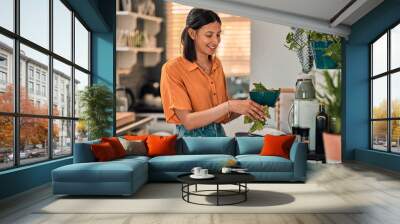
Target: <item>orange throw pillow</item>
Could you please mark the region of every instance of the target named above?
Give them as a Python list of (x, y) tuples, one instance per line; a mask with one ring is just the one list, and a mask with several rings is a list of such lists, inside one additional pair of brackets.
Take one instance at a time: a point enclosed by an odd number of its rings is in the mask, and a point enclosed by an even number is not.
[(116, 137), (103, 137), (101, 140), (101, 142), (109, 142), (112, 147), (114, 151), (117, 158), (125, 157), (126, 155), (126, 151), (123, 146), (120, 142), (118, 138)]
[(148, 136), (149, 135), (125, 135), (124, 137), (126, 140), (133, 141), (139, 140), (143, 141), (147, 141), (146, 140)]
[(289, 159), (290, 151), (292, 145), (295, 139), (295, 135), (285, 135), (281, 136), (265, 135), (264, 138), (264, 144), (262, 149), (260, 155), (265, 156), (278, 156), (283, 157)]
[(176, 143), (177, 135), (169, 136), (161, 136), (152, 135), (148, 136), (146, 141), (148, 149), (148, 156), (152, 157), (164, 155), (176, 155)]
[(93, 144), (91, 145), (91, 149), (97, 161), (103, 162), (104, 161), (109, 161), (117, 158), (117, 155), (116, 157), (115, 152), (110, 143), (106, 142), (104, 142), (97, 144)]

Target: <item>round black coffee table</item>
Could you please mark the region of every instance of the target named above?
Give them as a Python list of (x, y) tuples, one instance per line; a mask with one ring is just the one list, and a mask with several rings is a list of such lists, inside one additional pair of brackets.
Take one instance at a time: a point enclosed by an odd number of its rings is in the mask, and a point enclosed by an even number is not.
[[(253, 175), (246, 173), (231, 173), (225, 174), (219, 173), (213, 174), (215, 177), (211, 179), (194, 179), (190, 177), (191, 173), (186, 174), (178, 175), (177, 180), (181, 182), (183, 187), (181, 188), (182, 194), (182, 199), (187, 202), (190, 203), (202, 205), (217, 205), (217, 206), (238, 204), (247, 200), (247, 193), (249, 190), (246, 184), (255, 180), (255, 178)], [(216, 204), (207, 204), (197, 203), (190, 200), (190, 196), (216, 197)], [(229, 197), (232, 196), (241, 196), (240, 200), (229, 203), (220, 203), (221, 197)], [(196, 185), (216, 185), (216, 190), (198, 190)], [(234, 185), (238, 186), (238, 190), (228, 190), (220, 189), (220, 185)], [(192, 185), (196, 186), (194, 191), (190, 191), (190, 186), (194, 186)], [(215, 192), (215, 194), (206, 194), (204, 193)]]

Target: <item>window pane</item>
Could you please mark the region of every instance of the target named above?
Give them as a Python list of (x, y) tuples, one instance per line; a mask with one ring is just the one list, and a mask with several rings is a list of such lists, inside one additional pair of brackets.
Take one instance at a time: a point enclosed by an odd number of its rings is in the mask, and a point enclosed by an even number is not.
[(83, 142), (88, 140), (88, 131), (86, 123), (84, 120), (78, 120), (80, 121), (75, 121), (75, 143), (79, 142)]
[(79, 117), (81, 113), (81, 107), (79, 106), (80, 100), (80, 94), (85, 88), (85, 87), (89, 86), (89, 75), (80, 71), (81, 70), (75, 69), (75, 117)]
[(53, 93), (52, 91), (53, 97), (53, 115), (61, 116), (66, 117), (72, 117), (72, 83), (71, 66), (65, 64), (55, 59), (53, 61)]
[(14, 87), (13, 58), (13, 40), (6, 37), (0, 34), (0, 111), (5, 112), (13, 112), (14, 102)]
[(391, 151), (393, 152), (400, 153), (400, 120), (395, 120), (391, 121)]
[(53, 157), (58, 157), (72, 154), (72, 121), (68, 120), (53, 120)]
[(373, 80), (372, 91), (373, 114), (372, 118), (387, 118), (387, 77), (385, 76)]
[(20, 80), (21, 84), (20, 93), (20, 107), (21, 113), (30, 114), (35, 114), (48, 115), (48, 105), (49, 99), (48, 94), (48, 56), (21, 44), (21, 49)]
[(0, 3), (0, 26), (7, 29), (11, 31), (14, 31), (13, 26), (14, 8), (13, 10), (13, 0), (1, 0)]
[(373, 121), (372, 124), (372, 131), (373, 149), (385, 151), (387, 151), (387, 121)]
[(21, 117), (20, 120), (20, 163), (25, 164), (37, 162), (43, 160), (49, 159), (48, 148), (48, 119), (40, 118)]
[(53, 51), (58, 54), (70, 60), (71, 60), (71, 49), (72, 27), (71, 20), (72, 14), (70, 10), (59, 0), (53, 0), (53, 18), (54, 16), (53, 25)]
[(75, 63), (83, 67), (84, 68), (89, 69), (89, 54), (88, 50), (89, 46), (89, 33), (86, 29), (80, 22), (76, 17), (75, 19)]
[(400, 67), (400, 25), (397, 25), (396, 27), (391, 30), (391, 69), (394, 69)]
[(373, 54), (372, 58), (373, 62), (372, 67), (373, 65), (373, 76), (380, 74), (387, 71), (387, 33), (380, 38), (372, 45), (373, 49)]
[(86, 86), (89, 86), (89, 75), (80, 71), (81, 70), (75, 69), (75, 117), (79, 117), (81, 113), (81, 108), (79, 105), (80, 100), (79, 99), (80, 92), (84, 90)]
[(13, 118), (9, 116), (0, 116), (0, 166), (0, 170), (5, 168), (12, 167), (14, 163), (13, 148)]
[(43, 47), (48, 48), (49, 42), (49, 0), (34, 0), (36, 1), (28, 0), (20, 0), (20, 31), (22, 36), (34, 42)]
[(400, 82), (400, 72), (396, 73), (391, 75), (391, 116), (400, 118), (400, 88), (399, 90)]

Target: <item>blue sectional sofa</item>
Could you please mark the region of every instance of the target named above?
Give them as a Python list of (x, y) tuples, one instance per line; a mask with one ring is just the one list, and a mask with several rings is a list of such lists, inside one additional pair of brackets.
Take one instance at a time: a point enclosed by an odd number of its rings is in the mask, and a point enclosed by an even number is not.
[(185, 137), (177, 140), (177, 155), (152, 157), (140, 156), (128, 156), (121, 159), (105, 162), (96, 162), (89, 145), (99, 142), (95, 141), (75, 144), (74, 163), (56, 169), (52, 171), (53, 194), (84, 195), (132, 195), (146, 182), (175, 181), (178, 175), (189, 172), (194, 167), (199, 166), (208, 169), (212, 172), (217, 172), (231, 159), (236, 159), (241, 167), (246, 169), (256, 177), (256, 181), (267, 182), (285, 181), (290, 182), (306, 182), (306, 148), (304, 143), (293, 143), (290, 153), (290, 159), (272, 156), (258, 156), (263, 145), (263, 137)]

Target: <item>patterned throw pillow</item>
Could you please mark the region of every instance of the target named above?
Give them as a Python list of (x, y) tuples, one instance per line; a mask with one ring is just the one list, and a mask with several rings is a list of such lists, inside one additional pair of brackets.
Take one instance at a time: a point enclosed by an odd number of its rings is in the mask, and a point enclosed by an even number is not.
[(147, 149), (144, 141), (138, 140), (127, 140), (121, 137), (119, 137), (119, 139), (122, 145), (125, 150), (127, 155), (131, 155), (146, 156), (147, 154)]

